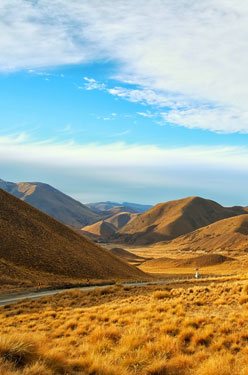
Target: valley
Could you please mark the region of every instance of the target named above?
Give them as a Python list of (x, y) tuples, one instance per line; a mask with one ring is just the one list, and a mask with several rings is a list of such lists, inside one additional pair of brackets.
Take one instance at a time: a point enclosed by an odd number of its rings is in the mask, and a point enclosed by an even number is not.
[[(248, 212), (246, 207), (223, 207), (215, 202), (196, 197), (156, 205), (144, 212), (127, 211), (127, 206), (103, 204), (92, 212), (98, 216), (95, 222), (82, 226), (65, 225), (33, 207), (24, 200), (0, 189), (0, 273), (0, 372), (5, 375), (57, 375), (61, 374), (102, 375), (245, 375), (248, 365), (246, 360), (248, 319), (246, 306), (248, 302), (247, 284), (248, 280)], [(42, 202), (49, 207), (49, 198)], [(200, 278), (195, 278), (196, 270)]]

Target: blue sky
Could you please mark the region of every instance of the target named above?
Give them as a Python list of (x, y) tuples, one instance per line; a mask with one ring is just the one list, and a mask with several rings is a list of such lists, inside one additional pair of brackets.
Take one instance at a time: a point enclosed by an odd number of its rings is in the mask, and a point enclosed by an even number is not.
[(90, 2), (74, 0), (69, 3), (64, 0), (28, 2), (23, 0), (3, 0), (0, 16), (1, 47), (0, 69), (0, 178), (13, 181), (41, 181), (49, 183), (83, 202), (106, 200), (154, 203), (191, 195), (201, 195), (227, 205), (239, 204), (248, 205), (246, 188), (248, 181), (248, 95), (247, 68), (248, 54), (244, 47), (248, 34), (248, 7), (232, 1), (223, 0), (217, 5), (210, 0), (203, 5), (182, 1), (147, 1), (145, 5), (139, 0), (134, 4), (131, 0), (107, 1), (103, 4), (97, 0)]

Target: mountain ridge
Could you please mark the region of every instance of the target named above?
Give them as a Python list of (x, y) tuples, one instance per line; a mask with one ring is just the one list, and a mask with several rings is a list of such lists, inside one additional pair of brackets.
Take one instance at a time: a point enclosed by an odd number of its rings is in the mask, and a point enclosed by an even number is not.
[(93, 210), (98, 213), (101, 212), (108, 212), (115, 208), (116, 210), (119, 206), (120, 207), (122, 211), (120, 212), (140, 213), (144, 212), (152, 207), (152, 205), (148, 205), (135, 203), (127, 202), (122, 202), (122, 203), (110, 201), (101, 201), (103, 202), (99, 202), (87, 203), (86, 205)]
[(22, 182), (16, 183), (0, 180), (0, 188), (22, 200), (30, 204), (34, 207), (51, 216), (63, 223), (72, 226), (76, 228), (80, 228), (85, 225), (91, 224), (101, 219), (101, 217), (80, 202), (67, 195), (50, 185), (42, 182)]

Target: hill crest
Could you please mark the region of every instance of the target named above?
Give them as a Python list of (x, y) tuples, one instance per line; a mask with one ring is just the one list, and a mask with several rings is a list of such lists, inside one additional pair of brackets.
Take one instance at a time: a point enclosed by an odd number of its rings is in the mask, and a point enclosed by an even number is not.
[(135, 244), (149, 244), (165, 240), (171, 240), (181, 235), (188, 233), (217, 221), (230, 217), (247, 213), (243, 207), (224, 207), (214, 201), (195, 196), (158, 204), (143, 214), (140, 215), (121, 229), (118, 238), (120, 242), (122, 241)]

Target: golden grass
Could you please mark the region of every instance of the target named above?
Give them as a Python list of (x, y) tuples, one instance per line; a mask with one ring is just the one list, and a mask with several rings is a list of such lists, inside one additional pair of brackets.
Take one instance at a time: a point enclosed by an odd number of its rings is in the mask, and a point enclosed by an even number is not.
[[(211, 251), (206, 251), (200, 248), (196, 251), (191, 250), (183, 251), (176, 248), (166, 248), (163, 243), (158, 243), (151, 246), (133, 246), (123, 245), (124, 249), (138, 257), (158, 260), (154, 265), (152, 262), (140, 262), (139, 268), (143, 271), (158, 277), (161, 278), (171, 278), (175, 276), (180, 276), (185, 275), (190, 276), (194, 275), (196, 266), (194, 265), (190, 266), (180, 265), (181, 264), (176, 265), (171, 262), (160, 261), (160, 259), (165, 257), (178, 262), (179, 259), (186, 260), (204, 255), (212, 255)], [(200, 267), (200, 273), (205, 277), (211, 275), (220, 275), (248, 273), (248, 258), (245, 252), (231, 250), (227, 251), (220, 251), (215, 253), (233, 258), (233, 261), (223, 262), (223, 263)]]
[(26, 301), (0, 309), (0, 375), (32, 374), (34, 375), (59, 374), (113, 375), (248, 375), (248, 277), (244, 275), (239, 278), (197, 281), (161, 287), (154, 286), (140, 287), (113, 287), (89, 292), (71, 291), (34, 301)]

